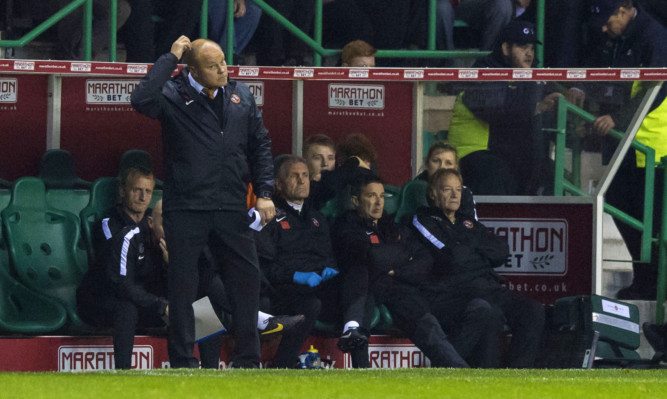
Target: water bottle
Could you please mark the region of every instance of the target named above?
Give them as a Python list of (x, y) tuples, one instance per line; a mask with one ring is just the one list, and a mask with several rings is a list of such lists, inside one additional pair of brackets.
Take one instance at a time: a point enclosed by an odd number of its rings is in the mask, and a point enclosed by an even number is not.
[(321, 368), (321, 361), (320, 357), (319, 352), (312, 344), (309, 349), (307, 351), (306, 364), (306, 368)]

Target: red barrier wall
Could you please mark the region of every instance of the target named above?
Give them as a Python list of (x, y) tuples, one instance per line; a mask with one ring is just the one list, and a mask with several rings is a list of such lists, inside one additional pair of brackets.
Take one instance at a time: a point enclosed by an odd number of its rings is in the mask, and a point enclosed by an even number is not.
[(46, 148), (47, 84), (47, 75), (0, 75), (0, 178), (7, 180), (14, 180), (20, 177), (35, 175), (38, 169), (39, 161)]

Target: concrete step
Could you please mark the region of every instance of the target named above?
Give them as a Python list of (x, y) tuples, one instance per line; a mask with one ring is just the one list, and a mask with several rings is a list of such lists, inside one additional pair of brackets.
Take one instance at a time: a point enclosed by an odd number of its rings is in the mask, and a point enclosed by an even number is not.
[[(656, 311), (656, 301), (641, 301), (629, 300), (624, 302), (636, 305), (639, 311), (640, 339), (640, 346), (637, 351), (643, 359), (648, 359), (652, 358), (655, 352), (645, 338), (642, 326), (644, 322), (655, 323)], [(667, 312), (665, 312), (666, 316)]]

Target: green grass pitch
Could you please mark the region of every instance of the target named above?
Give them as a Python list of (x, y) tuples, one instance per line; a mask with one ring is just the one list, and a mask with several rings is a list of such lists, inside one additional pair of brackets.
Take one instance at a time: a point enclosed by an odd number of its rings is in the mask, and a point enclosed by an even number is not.
[(667, 398), (667, 370), (474, 370), (452, 369), (407, 369), (385, 370), (169, 370), (73, 373), (0, 373), (0, 398), (68, 398), (123, 399), (142, 398), (352, 398), (356, 399), (379, 398), (483, 398), (487, 399), (506, 398), (624, 398)]

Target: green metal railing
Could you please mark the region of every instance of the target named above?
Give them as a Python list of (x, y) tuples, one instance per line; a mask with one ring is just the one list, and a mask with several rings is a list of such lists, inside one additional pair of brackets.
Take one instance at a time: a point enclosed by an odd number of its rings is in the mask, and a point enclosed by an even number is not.
[[(84, 50), (83, 59), (89, 61), (92, 57), (92, 0), (74, 0), (19, 39), (15, 40), (0, 40), (0, 47), (23, 47), (50, 28), (79, 7), (84, 7), (82, 44)], [(322, 45), (322, 26), (323, 0), (315, 0), (314, 34), (312, 38), (267, 4), (262, 0), (254, 1), (266, 15), (276, 20), (282, 25), (293, 35), (308, 45), (314, 52), (313, 62), (315, 66), (321, 66), (323, 56), (331, 56), (339, 53), (341, 49), (325, 49)], [(435, 50), (436, 36), (436, 0), (429, 0), (427, 50), (378, 50), (375, 57), (382, 58), (471, 58), (483, 56), (490, 52), (484, 51), (463, 51), (457, 50), (451, 51)], [(109, 60), (114, 63), (117, 59), (117, 0), (110, 0), (109, 47)], [(229, 0), (226, 25), (228, 41), (225, 46), (228, 64), (233, 64), (233, 48), (234, 30), (233, 1)], [(544, 8), (545, 0), (537, 0), (537, 39), (544, 43)], [(208, 37), (208, 0), (203, 0), (200, 21), (200, 37), (204, 38)], [(543, 46), (538, 44), (537, 49), (538, 66), (542, 68)]]
[[(78, 8), (82, 6), (84, 7), (82, 44), (84, 49), (84, 60), (91, 60), (92, 28), (92, 0), (75, 0), (64, 7), (19, 39), (15, 40), (0, 40), (0, 47), (23, 47), (29, 43), (55, 24)], [(116, 7), (113, 7), (112, 21), (114, 26), (116, 23)], [(115, 32), (113, 38), (115, 49)], [(114, 4), (118, 0), (111, 0)]]
[[(655, 157), (655, 150), (633, 139), (630, 150), (635, 150), (645, 155), (645, 180), (644, 191), (643, 220), (639, 220), (605, 202), (603, 210), (617, 220), (632, 227), (642, 233), (640, 258), (638, 262), (647, 263), (651, 262), (651, 251), (653, 243), (659, 243), (659, 269), (657, 291), (657, 303), (656, 318), (658, 323), (664, 323), (664, 312), (665, 290), (667, 286), (667, 260), (665, 254), (667, 247), (667, 227), (665, 223), (667, 219), (667, 191), (662, 195), (663, 210), (660, 216), (663, 223), (659, 237), (653, 239), (653, 222), (655, 170), (656, 166)], [(572, 181), (568, 181), (565, 177), (565, 157), (568, 114), (572, 114), (588, 122), (593, 122), (596, 117), (561, 97), (559, 97), (556, 135), (554, 196), (562, 196), (567, 192), (580, 196), (588, 196), (590, 195), (579, 188), (579, 174), (581, 166), (581, 147), (579, 138), (576, 134), (571, 136), (572, 140)], [(607, 133), (620, 141), (623, 137), (622, 133), (612, 129)], [(659, 167), (667, 166), (667, 157), (662, 157)]]

